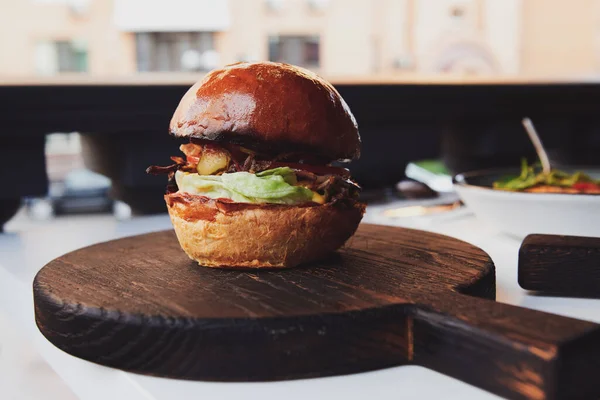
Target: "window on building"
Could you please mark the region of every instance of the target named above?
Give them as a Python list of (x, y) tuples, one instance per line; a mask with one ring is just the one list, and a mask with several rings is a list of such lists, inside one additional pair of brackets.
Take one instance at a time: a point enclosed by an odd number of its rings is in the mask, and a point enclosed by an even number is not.
[(57, 70), (59, 73), (72, 72), (87, 72), (88, 67), (87, 64), (87, 49), (85, 44), (71, 41), (56, 41), (55, 46), (57, 57)]
[(273, 35), (269, 37), (269, 60), (278, 62), (282, 62), (310, 68), (318, 68), (320, 63), (320, 49), (318, 36), (293, 36)]
[(37, 74), (42, 75), (54, 75), (60, 73), (84, 73), (88, 71), (88, 54), (86, 42), (81, 41), (74, 41), (62, 40), (60, 41), (46, 41), (37, 43), (35, 50), (35, 69)]
[(137, 69), (141, 72), (163, 72), (186, 71), (205, 71), (214, 68), (218, 62), (216, 53), (214, 49), (214, 34), (210, 32), (150, 32), (136, 34)]

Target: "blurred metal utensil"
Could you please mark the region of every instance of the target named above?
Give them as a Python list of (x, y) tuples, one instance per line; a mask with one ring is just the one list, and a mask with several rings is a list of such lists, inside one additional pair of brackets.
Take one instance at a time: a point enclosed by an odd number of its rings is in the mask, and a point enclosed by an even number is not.
[(549, 174), (551, 171), (551, 167), (549, 159), (542, 142), (530, 118), (527, 117), (522, 120), (522, 123), (529, 137), (533, 144), (537, 154), (541, 162), (543, 171), (545, 174)]

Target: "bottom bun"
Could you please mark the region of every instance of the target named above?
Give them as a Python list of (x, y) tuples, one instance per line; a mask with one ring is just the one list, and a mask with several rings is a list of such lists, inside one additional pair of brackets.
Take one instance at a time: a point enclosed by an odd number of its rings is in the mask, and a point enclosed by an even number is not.
[(181, 247), (190, 258), (207, 267), (240, 268), (274, 268), (291, 267), (322, 258), (340, 247), (354, 234), (364, 214), (365, 206), (361, 203), (351, 200), (332, 204), (318, 205), (313, 203), (304, 205), (252, 204), (231, 202), (226, 199), (210, 199), (206, 197), (179, 192), (165, 195), (165, 198), (171, 220)]

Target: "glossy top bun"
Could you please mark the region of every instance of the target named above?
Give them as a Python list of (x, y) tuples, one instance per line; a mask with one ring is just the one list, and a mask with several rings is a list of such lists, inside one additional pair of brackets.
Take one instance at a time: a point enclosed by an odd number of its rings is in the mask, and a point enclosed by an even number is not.
[(301, 152), (323, 157), (329, 161), (354, 159), (360, 157), (360, 137), (355, 119), (345, 102), (333, 86), (312, 72), (292, 65), (269, 62), (254, 63), (237, 63), (211, 72), (189, 89), (182, 99), (171, 120), (170, 131), (173, 136), (233, 142), (272, 155), (290, 152)]

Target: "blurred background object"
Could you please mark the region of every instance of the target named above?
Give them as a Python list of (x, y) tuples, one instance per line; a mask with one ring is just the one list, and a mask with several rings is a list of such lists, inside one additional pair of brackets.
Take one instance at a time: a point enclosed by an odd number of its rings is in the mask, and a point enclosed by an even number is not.
[(265, 60), (292, 63), (315, 71), (334, 83), (357, 117), (364, 145), (361, 159), (350, 166), (370, 201), (407, 197), (396, 183), (422, 175), (413, 161), (428, 159), (439, 161), (447, 170), (443, 178), (425, 182), (435, 191), (443, 191), (449, 175), (469, 170), (518, 165), (521, 156), (536, 157), (519, 121), (526, 114), (535, 120), (555, 164), (597, 165), (600, 140), (598, 73), (600, 69), (600, 0), (283, 0), (0, 0), (0, 125), (0, 174), (7, 188), (0, 192), (0, 221), (5, 221), (18, 210), (24, 198), (32, 216), (44, 219), (72, 213), (115, 213), (121, 216), (165, 212), (162, 196), (165, 181), (145, 174), (144, 167), (177, 154), (178, 143), (167, 136), (167, 123), (183, 92), (209, 70), (234, 62)]

